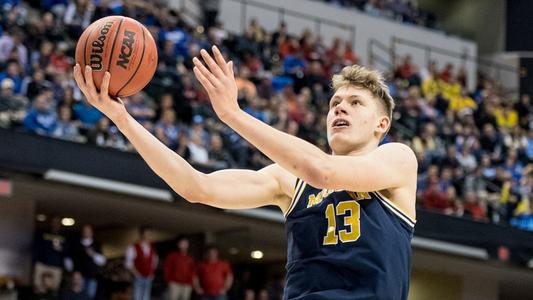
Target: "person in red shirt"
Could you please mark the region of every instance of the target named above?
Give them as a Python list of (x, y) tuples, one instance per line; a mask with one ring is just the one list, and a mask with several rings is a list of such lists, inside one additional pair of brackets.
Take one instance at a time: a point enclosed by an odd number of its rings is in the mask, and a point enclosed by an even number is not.
[(193, 257), (188, 253), (189, 247), (189, 240), (183, 237), (177, 239), (176, 243), (177, 249), (168, 254), (164, 262), (163, 269), (164, 267), (164, 276), (165, 280), (168, 285), (168, 300), (189, 300), (191, 295), (193, 279), (195, 274), (195, 265)]
[(227, 300), (227, 292), (231, 287), (233, 283), (233, 272), (228, 262), (224, 260), (219, 260), (219, 253), (217, 248), (213, 247), (208, 247), (206, 254), (206, 260), (197, 264), (196, 273), (193, 283), (195, 290), (198, 294), (202, 296), (201, 300)]
[(429, 185), (422, 193), (421, 197), (422, 207), (425, 209), (430, 210), (439, 211), (446, 214), (450, 214), (453, 210), (452, 209), (452, 204), (446, 194), (446, 193), (440, 191), (438, 184), (438, 178), (429, 178)]
[(480, 202), (477, 196), (474, 192), (468, 191), (470, 192), (467, 192), (464, 198), (464, 214), (465, 216), (469, 216), (473, 219), (477, 221), (487, 221), (487, 217), (486, 210), (485, 206)]
[(151, 289), (154, 276), (158, 263), (158, 256), (155, 248), (152, 244), (150, 234), (150, 229), (146, 227), (141, 227), (139, 230), (139, 242), (129, 246), (126, 252), (125, 266), (133, 275), (133, 300), (149, 300), (151, 297)]

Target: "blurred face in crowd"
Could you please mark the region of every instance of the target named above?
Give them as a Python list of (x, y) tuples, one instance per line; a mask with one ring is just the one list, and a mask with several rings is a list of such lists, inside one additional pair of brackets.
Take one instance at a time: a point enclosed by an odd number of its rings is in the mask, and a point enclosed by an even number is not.
[(36, 110), (43, 112), (48, 110), (49, 108), (49, 103), (45, 95), (44, 94), (40, 94), (35, 100), (35, 106)]
[(212, 150), (218, 150), (222, 149), (223, 145), (222, 138), (217, 134), (213, 134), (211, 137), (211, 143), (210, 143)]
[(177, 246), (180, 251), (180, 252), (185, 253), (188, 251), (189, 245), (189, 241), (187, 239), (183, 238), (178, 241)]
[(218, 260), (218, 256), (219, 254), (217, 249), (213, 248), (207, 251), (207, 260), (210, 261), (216, 261)]
[(18, 76), (20, 72), (19, 69), (19, 65), (17, 63), (13, 62), (11, 64), (10, 62), (7, 68), (7, 73), (11, 76)]
[(139, 232), (141, 241), (150, 241), (151, 237), (151, 233), (149, 229), (145, 229)]
[(67, 122), (71, 120), (71, 110), (69, 108), (64, 106), (65, 107), (61, 107), (60, 112), (60, 120), (64, 122)]
[(162, 118), (163, 118), (163, 122), (168, 125), (174, 124), (176, 121), (176, 119), (175, 112), (171, 110), (168, 109), (164, 111)]
[(83, 277), (81, 273), (77, 271), (72, 274), (72, 285), (71, 289), (78, 292), (82, 290), (83, 288)]
[(379, 99), (376, 99), (369, 90), (359, 87), (350, 85), (346, 85), (339, 88), (330, 100), (330, 108), (327, 117), (327, 134), (329, 144), (335, 155), (346, 155), (352, 152), (357, 151), (365, 147), (369, 142), (377, 140), (385, 133), (389, 123)]
[(93, 232), (92, 226), (88, 225), (84, 225), (82, 229), (82, 238), (84, 239), (88, 239), (93, 238), (94, 233)]

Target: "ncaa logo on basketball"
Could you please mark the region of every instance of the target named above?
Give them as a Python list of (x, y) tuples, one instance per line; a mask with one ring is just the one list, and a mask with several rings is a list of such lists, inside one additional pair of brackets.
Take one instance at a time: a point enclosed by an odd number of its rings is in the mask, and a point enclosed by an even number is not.
[(90, 60), (90, 65), (93, 71), (97, 71), (102, 70), (103, 66), (102, 65), (102, 54), (104, 50), (105, 43), (106, 37), (109, 32), (110, 28), (113, 26), (114, 22), (110, 21), (105, 23), (103, 27), (101, 28), (99, 37), (92, 42), (92, 46)]
[(121, 67), (125, 69), (127, 69), (133, 49), (133, 45), (135, 41), (135, 32), (129, 31), (126, 30), (124, 33), (124, 37), (122, 43), (120, 54), (116, 64)]

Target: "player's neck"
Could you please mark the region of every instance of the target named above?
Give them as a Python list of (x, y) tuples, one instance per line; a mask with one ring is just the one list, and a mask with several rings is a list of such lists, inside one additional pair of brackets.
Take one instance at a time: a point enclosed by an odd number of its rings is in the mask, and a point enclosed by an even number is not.
[(372, 142), (364, 144), (358, 145), (355, 147), (351, 149), (347, 149), (347, 151), (341, 151), (337, 153), (337, 152), (333, 151), (333, 155), (357, 156), (364, 155), (371, 152), (377, 148), (379, 144), (372, 141)]

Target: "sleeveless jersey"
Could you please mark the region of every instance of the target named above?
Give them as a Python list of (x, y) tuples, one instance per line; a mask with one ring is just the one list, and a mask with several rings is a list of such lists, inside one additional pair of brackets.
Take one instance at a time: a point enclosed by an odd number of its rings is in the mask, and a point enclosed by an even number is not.
[(378, 192), (356, 192), (324, 190), (315, 188), (298, 179), (296, 185), (295, 194), (286, 215), (286, 227), (288, 242), (287, 270), (284, 300), (317, 300), (321, 299), (336, 300), (382, 299), (407, 299), (411, 264), (411, 240), (413, 235), (415, 222), (400, 210), (395, 204)]

